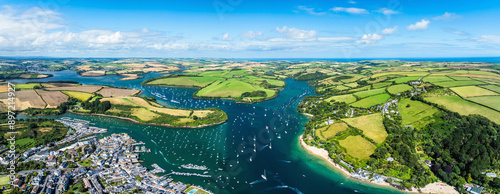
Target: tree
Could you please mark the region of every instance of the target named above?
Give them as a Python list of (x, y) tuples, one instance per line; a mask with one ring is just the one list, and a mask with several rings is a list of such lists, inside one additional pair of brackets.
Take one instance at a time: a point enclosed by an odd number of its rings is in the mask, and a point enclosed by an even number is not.
[(493, 181), (491, 181), (490, 185), (496, 188), (500, 188), (500, 178), (497, 178), (493, 179)]

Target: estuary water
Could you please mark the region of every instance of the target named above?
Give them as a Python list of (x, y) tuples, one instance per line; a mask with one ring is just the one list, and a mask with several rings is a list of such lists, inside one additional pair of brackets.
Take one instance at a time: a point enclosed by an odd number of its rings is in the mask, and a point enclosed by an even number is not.
[[(152, 151), (141, 153), (141, 164), (150, 169), (152, 164), (157, 164), (166, 170), (165, 174), (177, 181), (198, 185), (217, 193), (355, 193), (355, 191), (363, 193), (403, 193), (395, 189), (377, 186), (347, 178), (321, 158), (309, 153), (301, 147), (298, 138), (309, 118), (297, 112), (297, 106), (305, 96), (314, 95), (314, 88), (303, 82), (286, 79), (287, 86), (276, 98), (255, 104), (239, 104), (229, 100), (220, 100), (194, 99), (192, 96), (196, 89), (147, 86), (139, 85), (143, 80), (161, 75), (155, 73), (147, 74), (145, 79), (121, 81), (122, 76), (82, 77), (71, 71), (62, 71), (58, 72), (41, 72), (55, 75), (53, 77), (34, 80), (19, 79), (10, 81), (16, 83), (23, 83), (29, 81), (77, 81), (86, 85), (90, 84), (132, 88), (143, 90), (142, 96), (155, 96), (160, 104), (170, 107), (203, 109), (210, 107), (217, 107), (228, 113), (228, 121), (220, 125), (196, 129), (178, 129), (165, 127), (141, 125), (119, 119), (95, 116), (67, 114), (56, 116), (42, 116), (48, 118), (68, 117), (89, 120), (94, 126), (108, 129), (108, 133), (97, 136), (103, 136), (113, 133), (126, 133), (136, 140), (144, 142), (147, 149)], [(206, 169), (189, 169), (181, 166), (191, 164), (206, 167)]]

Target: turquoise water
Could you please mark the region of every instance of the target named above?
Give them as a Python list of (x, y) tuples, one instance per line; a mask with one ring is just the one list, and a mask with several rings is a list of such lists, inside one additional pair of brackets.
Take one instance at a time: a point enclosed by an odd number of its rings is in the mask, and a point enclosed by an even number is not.
[[(306, 83), (287, 79), (287, 87), (274, 99), (254, 104), (238, 104), (228, 100), (212, 100), (192, 99), (193, 89), (157, 87), (153, 86), (139, 86), (143, 79), (137, 80), (120, 81), (121, 76), (89, 77), (82, 77), (71, 71), (50, 72), (54, 77), (36, 80), (41, 81), (72, 80), (85, 84), (95, 84), (134, 88), (143, 90), (145, 96), (150, 96), (154, 93), (162, 94), (165, 99), (157, 99), (161, 105), (185, 108), (198, 108), (217, 107), (225, 111), (229, 118), (225, 124), (198, 129), (176, 129), (164, 127), (141, 125), (118, 119), (94, 116), (78, 115), (68, 113), (60, 116), (44, 116), (56, 118), (67, 116), (74, 118), (89, 120), (96, 126), (108, 129), (108, 133), (103, 135), (114, 133), (126, 133), (138, 141), (144, 142), (146, 147), (151, 149), (151, 153), (141, 153), (142, 164), (150, 169), (152, 164), (156, 163), (168, 172), (194, 173), (209, 177), (174, 175), (169, 175), (176, 180), (198, 185), (217, 193), (352, 193), (356, 190), (366, 193), (402, 193), (394, 189), (376, 186), (350, 179), (337, 172), (322, 159), (309, 153), (301, 148), (298, 139), (308, 118), (295, 110), (302, 98), (308, 95), (314, 95), (314, 89)], [(189, 163), (206, 166), (209, 170), (202, 170), (184, 169), (179, 166)], [(159, 76), (159, 74), (147, 74), (146, 78)], [(25, 82), (28, 80), (9, 80), (18, 83)], [(265, 173), (267, 181), (261, 177)]]

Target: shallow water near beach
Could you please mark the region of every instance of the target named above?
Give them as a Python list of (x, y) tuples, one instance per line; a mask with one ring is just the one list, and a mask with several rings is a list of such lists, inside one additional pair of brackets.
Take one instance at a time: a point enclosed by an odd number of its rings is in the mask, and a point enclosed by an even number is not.
[[(82, 77), (71, 71), (46, 72), (54, 75), (54, 77), (34, 80), (8, 80), (15, 83), (21, 83), (29, 81), (77, 81), (86, 85), (90, 84), (132, 88), (144, 91), (141, 95), (148, 96), (155, 96), (160, 104), (171, 107), (203, 109), (209, 107), (217, 107), (228, 113), (228, 121), (220, 125), (196, 129), (177, 129), (165, 127), (140, 125), (119, 119), (95, 116), (77, 115), (69, 113), (57, 116), (42, 116), (48, 118), (68, 117), (89, 120), (94, 126), (108, 129), (108, 133), (95, 136), (99, 137), (115, 133), (126, 133), (136, 140), (144, 142), (147, 149), (152, 152), (140, 154), (143, 165), (150, 169), (152, 164), (157, 164), (166, 170), (166, 174), (178, 181), (199, 185), (216, 193), (352, 193), (356, 191), (364, 193), (403, 193), (399, 190), (369, 184), (347, 178), (331, 166), (323, 159), (309, 153), (301, 147), (297, 137), (301, 134), (308, 117), (298, 113), (296, 109), (303, 97), (314, 94), (314, 88), (310, 87), (307, 83), (286, 79), (287, 85), (277, 98), (254, 104), (237, 104), (230, 100), (217, 100), (195, 99), (191, 96), (197, 89), (159, 87), (155, 86), (141, 86), (140, 83), (146, 79), (161, 75), (155, 73), (145, 75), (145, 79), (120, 81), (121, 76), (87, 77)], [(184, 164), (192, 164), (209, 168), (205, 170), (187, 169), (180, 166)], [(189, 173), (189, 175), (175, 175), (175, 173)], [(20, 118), (26, 118), (21, 114)]]

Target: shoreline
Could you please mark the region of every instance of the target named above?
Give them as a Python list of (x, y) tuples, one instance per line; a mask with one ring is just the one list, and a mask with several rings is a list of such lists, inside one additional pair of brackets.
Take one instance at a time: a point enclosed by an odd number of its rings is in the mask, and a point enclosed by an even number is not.
[(81, 113), (70, 111), (68, 111), (68, 112), (79, 115), (87, 115), (98, 116), (102, 116), (120, 119), (129, 121), (134, 123), (143, 125), (160, 126), (174, 128), (178, 128), (193, 129), (206, 127), (218, 125), (225, 123), (227, 120), (227, 119), (223, 121), (217, 123), (200, 125), (196, 126), (174, 126), (169, 124), (165, 124), (147, 123), (142, 123), (133, 119), (125, 117), (116, 116), (112, 115), (101, 114), (91, 113), (90, 114), (86, 113)]
[(344, 175), (348, 177), (351, 177), (351, 173), (346, 169), (333, 161), (328, 155), (328, 151), (324, 149), (311, 146), (306, 144), (303, 139), (303, 135), (300, 135), (299, 138), (300, 143), (302, 147), (303, 148), (312, 154), (320, 157), (327, 161), (328, 161), (329, 164), (333, 166), (337, 169)]
[(348, 176), (345, 178), (350, 178), (354, 180), (373, 185), (389, 188), (396, 189), (402, 192), (411, 193), (429, 193), (452, 194), (458, 194), (459, 192), (455, 190), (453, 186), (448, 185), (439, 181), (437, 182), (431, 183), (422, 188), (413, 188), (410, 190), (407, 189), (403, 190), (397, 188), (384, 181), (380, 183), (369, 182), (357, 179), (351, 177), (352, 173), (351, 173), (346, 169), (342, 166), (336, 163), (330, 158), (327, 150), (308, 145), (307, 145), (303, 139), (303, 134), (299, 136), (299, 140), (301, 147), (307, 151), (312, 154), (320, 157), (327, 161), (328, 163), (345, 176)]

